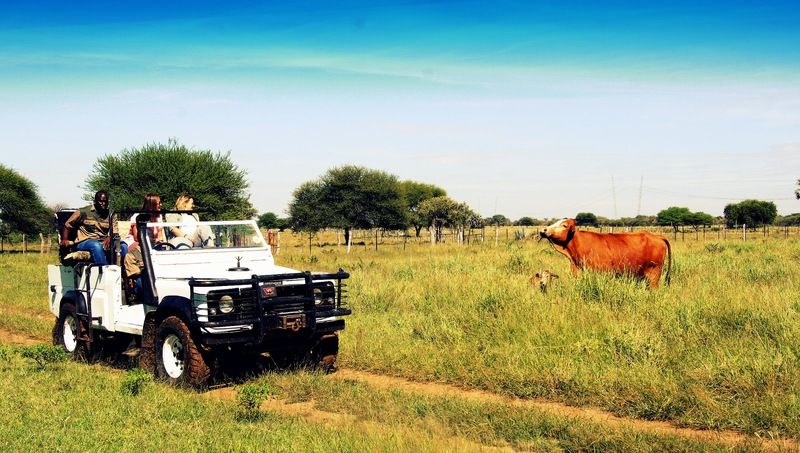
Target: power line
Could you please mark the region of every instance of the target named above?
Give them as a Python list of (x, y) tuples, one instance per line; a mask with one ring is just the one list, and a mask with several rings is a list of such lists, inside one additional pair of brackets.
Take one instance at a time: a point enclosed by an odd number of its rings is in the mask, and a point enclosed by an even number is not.
[[(651, 187), (647, 187), (646, 190), (656, 192), (658, 192), (685, 197), (699, 199), (719, 200), (728, 201), (741, 201), (749, 199), (753, 199), (754, 197), (741, 198), (739, 197), (724, 197), (707, 195), (689, 194), (658, 188)], [(789, 197), (787, 198), (772, 198), (764, 199), (764, 201), (782, 201), (793, 200), (796, 198)]]

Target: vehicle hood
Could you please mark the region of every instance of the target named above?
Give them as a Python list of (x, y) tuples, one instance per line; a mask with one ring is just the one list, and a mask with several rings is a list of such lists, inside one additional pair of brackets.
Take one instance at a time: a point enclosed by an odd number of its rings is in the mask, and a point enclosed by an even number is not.
[(270, 260), (242, 260), (240, 264), (241, 270), (230, 270), (236, 267), (236, 262), (207, 262), (199, 261), (195, 262), (173, 263), (168, 266), (159, 266), (154, 270), (157, 279), (186, 280), (193, 277), (199, 279), (246, 279), (256, 275), (262, 276), (279, 274), (296, 273), (301, 271), (290, 268), (276, 265)]

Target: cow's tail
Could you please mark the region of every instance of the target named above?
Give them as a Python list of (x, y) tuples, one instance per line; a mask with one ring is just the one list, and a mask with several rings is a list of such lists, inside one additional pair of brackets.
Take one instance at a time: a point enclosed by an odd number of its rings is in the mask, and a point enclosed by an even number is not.
[(671, 250), (671, 246), (669, 240), (665, 238), (662, 238), (666, 244), (667, 248), (667, 257), (668, 261), (667, 270), (665, 277), (665, 286), (669, 286), (671, 278), (672, 257)]

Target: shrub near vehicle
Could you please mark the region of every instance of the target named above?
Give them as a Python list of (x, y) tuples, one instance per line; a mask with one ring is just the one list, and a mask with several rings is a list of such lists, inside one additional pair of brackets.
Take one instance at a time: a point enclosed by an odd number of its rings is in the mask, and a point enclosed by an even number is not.
[[(345, 303), (345, 280), (350, 276), (342, 270), (328, 274), (302, 272), (276, 265), (269, 248), (254, 221), (215, 221), (192, 224), (141, 221), (138, 226), (142, 266), (140, 284), (134, 286), (127, 277), (125, 267), (116, 264), (100, 266), (65, 255), (62, 264), (48, 266), (51, 311), (57, 317), (53, 332), (54, 342), (73, 355), (88, 357), (99, 349), (122, 345), (138, 347), (139, 366), (174, 384), (207, 385), (217, 365), (229, 359), (251, 356), (267, 352), (279, 366), (311, 365), (333, 370), (338, 351), (338, 332), (346, 327), (343, 317), (352, 313)], [(195, 244), (188, 241), (152, 242), (146, 231), (150, 227), (201, 228), (208, 232), (208, 240)]]

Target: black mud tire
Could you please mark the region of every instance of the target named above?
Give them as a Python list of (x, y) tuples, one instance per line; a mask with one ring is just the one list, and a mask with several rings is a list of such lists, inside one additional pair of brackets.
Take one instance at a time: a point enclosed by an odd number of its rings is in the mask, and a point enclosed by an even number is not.
[(145, 371), (154, 374), (156, 373), (155, 342), (156, 333), (158, 326), (155, 318), (149, 317), (145, 320), (143, 331), (138, 366)]
[[(79, 321), (75, 307), (72, 303), (64, 303), (60, 310), (59, 317), (56, 318), (52, 332), (52, 338), (53, 344), (60, 347), (78, 361), (88, 361), (91, 357), (90, 350), (90, 346), (85, 339), (79, 338)], [(84, 333), (87, 327), (83, 322)]]
[(315, 367), (320, 370), (326, 373), (331, 373), (336, 371), (336, 363), (338, 355), (339, 344), (338, 339), (338, 334), (334, 332), (334, 333), (322, 336), (312, 350), (312, 355)]
[(303, 368), (321, 371), (327, 373), (333, 373), (336, 369), (336, 361), (338, 353), (338, 335), (335, 333), (314, 338), (310, 343), (311, 347), (307, 347), (298, 349), (270, 352), (270, 356), (275, 364), (278, 368), (291, 370), (296, 369)]
[(207, 386), (211, 374), (211, 370), (201, 352), (196, 345), (188, 327), (183, 320), (175, 316), (170, 316), (163, 320), (158, 327), (156, 332), (154, 349), (156, 374), (159, 378), (175, 386), (189, 386), (197, 388), (203, 388)]

